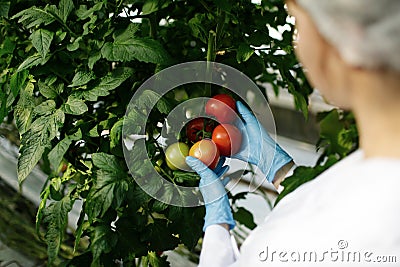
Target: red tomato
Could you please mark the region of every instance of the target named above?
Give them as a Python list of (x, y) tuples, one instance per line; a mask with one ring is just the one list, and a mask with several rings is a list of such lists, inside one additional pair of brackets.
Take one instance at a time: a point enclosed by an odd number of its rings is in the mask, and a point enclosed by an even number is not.
[(239, 129), (233, 125), (229, 124), (222, 124), (217, 126), (214, 130), (212, 135), (212, 139), (217, 146), (219, 150), (221, 155), (226, 156), (230, 156), (237, 153), (240, 149), (242, 141), (242, 135)]
[(236, 104), (234, 99), (230, 96), (226, 94), (219, 94), (208, 100), (205, 107), (205, 111), (207, 115), (214, 116), (220, 124), (221, 123), (230, 123), (234, 121), (236, 117)]
[(216, 145), (212, 140), (208, 139), (204, 139), (202, 140), (197, 142), (190, 148), (189, 152), (189, 156), (195, 157), (202, 161), (202, 162), (210, 168), (213, 169), (217, 166), (220, 156), (219, 150), (218, 149)]
[(205, 138), (211, 138), (211, 136), (212, 132), (215, 127), (216, 123), (214, 120), (207, 118), (200, 117), (192, 120), (187, 123), (186, 128), (186, 134), (189, 141), (194, 143), (201, 140)]

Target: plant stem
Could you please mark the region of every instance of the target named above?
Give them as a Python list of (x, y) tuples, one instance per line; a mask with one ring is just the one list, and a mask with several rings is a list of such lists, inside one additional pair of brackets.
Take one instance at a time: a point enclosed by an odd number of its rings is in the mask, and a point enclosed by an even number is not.
[(199, 1), (207, 11), (207, 12), (212, 14), (213, 12), (212, 11), (208, 6), (203, 0), (199, 0)]
[[(218, 9), (217, 13), (218, 15), (218, 22), (216, 28), (216, 38), (218, 42), (222, 42), (222, 40), (221, 40), (224, 35), (224, 30), (225, 23), (226, 13)], [(217, 50), (217, 47), (216, 48)]]
[(207, 96), (211, 96), (211, 85), (212, 77), (211, 62), (214, 62), (216, 57), (216, 32), (210, 29), (209, 34), (208, 40), (207, 57), (207, 69), (206, 76), (207, 74), (206, 80), (210, 82), (205, 84), (205, 95)]
[(217, 35), (215, 31), (211, 30), (210, 29), (208, 40), (207, 60), (208, 61), (215, 61), (216, 55), (215, 48), (216, 50), (216, 37)]
[(156, 27), (157, 29), (157, 21), (156, 16), (155, 14), (151, 14), (153, 15), (149, 16), (150, 29), (150, 33), (149, 34), (151, 38), (156, 39), (157, 37), (157, 32)]

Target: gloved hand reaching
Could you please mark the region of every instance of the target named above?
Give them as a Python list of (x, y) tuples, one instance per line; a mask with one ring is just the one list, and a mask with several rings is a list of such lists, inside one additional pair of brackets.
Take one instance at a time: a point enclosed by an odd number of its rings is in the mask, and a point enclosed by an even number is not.
[(216, 224), (228, 224), (231, 230), (235, 225), (229, 201), (224, 187), (229, 180), (228, 177), (221, 181), (221, 177), (229, 170), (229, 166), (223, 166), (225, 158), (221, 158), (214, 171), (209, 168), (199, 160), (196, 158), (188, 156), (186, 159), (186, 164), (199, 174), (201, 178), (199, 186), (201, 192), (204, 200), (206, 209), (205, 222), (203, 228), (204, 232), (208, 226)]
[(277, 172), (285, 165), (292, 161), (292, 159), (270, 136), (257, 119), (240, 101), (237, 101), (237, 109), (244, 121), (243, 123), (237, 123), (236, 125), (242, 133), (242, 145), (238, 153), (232, 156), (232, 158), (240, 159), (240, 160), (248, 162), (255, 165), (266, 175), (266, 179), (270, 182), (272, 182)]

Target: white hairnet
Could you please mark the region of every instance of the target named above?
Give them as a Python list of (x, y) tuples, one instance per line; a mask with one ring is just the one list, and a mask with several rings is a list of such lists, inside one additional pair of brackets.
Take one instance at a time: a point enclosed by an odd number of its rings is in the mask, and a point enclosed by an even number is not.
[(394, 70), (400, 71), (400, 0), (295, 0), (299, 5), (308, 12), (322, 35), (338, 50), (344, 60), (352, 65), (369, 68), (378, 68), (382, 67)]

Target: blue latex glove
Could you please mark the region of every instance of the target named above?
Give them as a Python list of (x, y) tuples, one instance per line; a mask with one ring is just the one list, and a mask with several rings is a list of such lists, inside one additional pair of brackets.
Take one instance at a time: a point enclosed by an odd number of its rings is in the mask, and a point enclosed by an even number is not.
[(228, 177), (221, 181), (221, 177), (228, 171), (229, 166), (223, 166), (225, 159), (222, 157), (214, 171), (209, 168), (199, 160), (196, 158), (188, 156), (186, 160), (187, 165), (200, 175), (201, 178), (199, 186), (201, 192), (204, 200), (206, 211), (204, 226), (202, 227), (204, 232), (208, 226), (216, 224), (222, 224), (224, 223), (229, 225), (230, 229), (234, 228), (235, 224), (231, 210), (230, 204), (224, 187), (229, 180)]
[(292, 161), (292, 159), (270, 136), (257, 119), (240, 101), (237, 101), (237, 109), (244, 121), (243, 123), (236, 123), (236, 125), (242, 133), (242, 145), (240, 151), (231, 158), (236, 158), (250, 163), (255, 165), (266, 175), (266, 179), (270, 182), (272, 182), (278, 170), (288, 163)]

